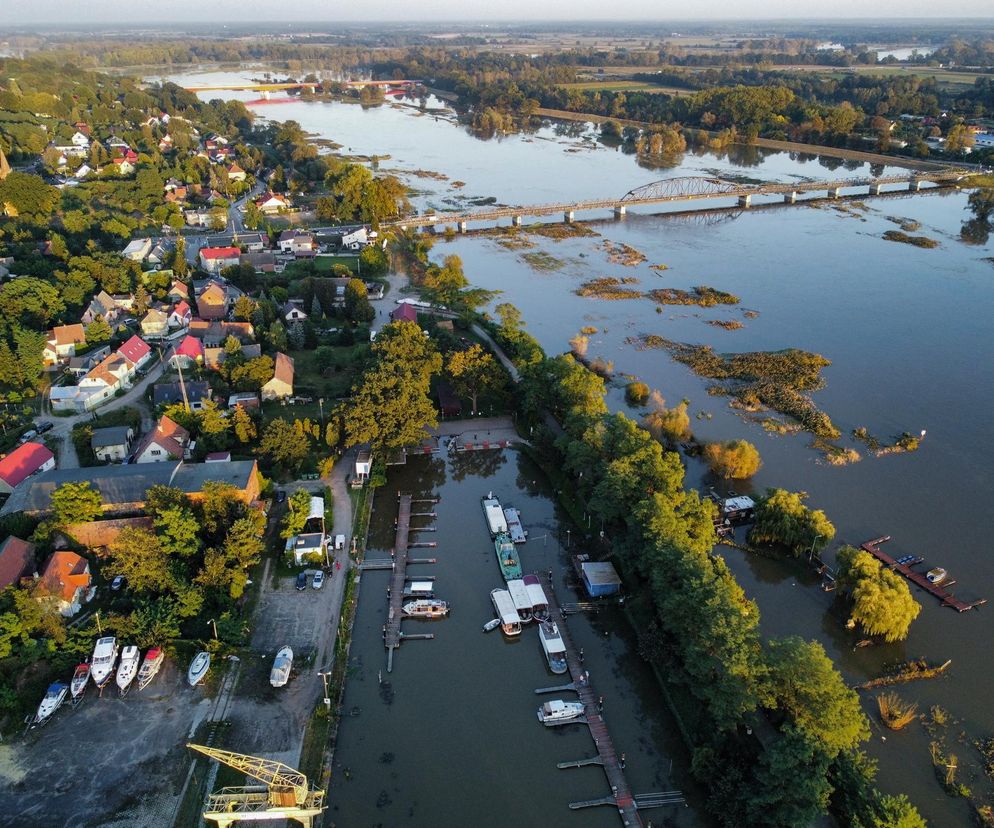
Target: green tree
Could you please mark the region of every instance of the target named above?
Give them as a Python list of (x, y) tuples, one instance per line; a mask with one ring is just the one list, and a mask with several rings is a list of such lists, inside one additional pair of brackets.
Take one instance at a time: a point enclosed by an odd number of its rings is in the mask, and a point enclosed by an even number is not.
[(55, 526), (65, 526), (72, 523), (82, 523), (94, 520), (102, 514), (102, 499), (98, 490), (92, 488), (89, 480), (79, 482), (66, 482), (59, 485), (52, 493), (50, 499), (50, 508), (52, 515), (52, 520)]
[(479, 395), (488, 393), (500, 387), (504, 378), (501, 370), (492, 355), (484, 350), (480, 345), (475, 343), (469, 348), (451, 353), (446, 366), (446, 371), (458, 394), (463, 397), (469, 397), (472, 402), (472, 416), (476, 415)]
[(301, 439), (300, 435), (291, 423), (282, 418), (276, 418), (269, 423), (264, 430), (260, 445), (261, 452), (268, 457), (275, 464), (290, 469), (296, 469), (301, 464), (308, 454), (310, 449), (309, 442)]
[(344, 307), (346, 318), (355, 323), (370, 323), (375, 317), (375, 312), (368, 298), (366, 285), (360, 279), (351, 278), (346, 285), (344, 296)]
[(833, 813), (840, 824), (854, 828), (926, 828), (927, 823), (904, 795), (892, 796), (882, 794), (874, 785), (877, 763), (859, 751), (843, 751), (833, 762), (829, 779), (833, 788), (831, 803)]
[(58, 201), (59, 191), (54, 187), (47, 185), (41, 177), (27, 173), (13, 171), (0, 181), (0, 207), (6, 206), (16, 214), (35, 221), (47, 220), (53, 212)]
[(185, 240), (182, 236), (178, 236), (176, 243), (176, 247), (172, 263), (172, 269), (176, 277), (182, 279), (187, 275), (188, 269), (188, 263), (186, 257)]
[(761, 460), (757, 447), (744, 440), (733, 440), (721, 443), (709, 443), (704, 446), (703, 455), (712, 471), (726, 479), (732, 478), (739, 479), (751, 477), (757, 472), (761, 465)]
[(282, 523), (281, 538), (288, 539), (295, 536), (302, 531), (306, 523), (310, 509), (311, 493), (304, 489), (297, 489), (290, 497), (288, 501), (288, 509)]
[(961, 123), (950, 127), (947, 133), (944, 148), (947, 152), (954, 153), (973, 148), (975, 141), (972, 131), (965, 125)]
[(156, 594), (175, 591), (177, 582), (168, 554), (163, 548), (158, 537), (152, 531), (141, 528), (125, 528), (118, 535), (108, 548), (108, 572), (112, 575), (120, 575), (126, 578), (130, 590), (137, 594), (147, 593)]
[(460, 292), (470, 284), (465, 276), (461, 259), (456, 255), (445, 256), (442, 266), (432, 264), (427, 268), (424, 279), (424, 286), (434, 301), (451, 308), (459, 303)]
[(898, 641), (906, 638), (911, 624), (921, 612), (921, 606), (913, 597), (905, 581), (899, 575), (883, 567), (881, 563), (866, 551), (844, 545), (836, 554), (838, 586), (849, 593), (852, 600), (851, 619), (870, 635), (878, 635), (889, 641)]
[(748, 537), (751, 543), (781, 545), (789, 549), (795, 556), (821, 550), (834, 538), (835, 529), (822, 510), (809, 510), (803, 503), (807, 493), (791, 493), (781, 489), (768, 489), (766, 495), (758, 501), (755, 515), (756, 519)]
[(239, 404), (235, 409), (233, 417), (233, 424), (236, 437), (240, 443), (248, 443), (256, 438), (257, 432), (255, 424), (252, 418), (246, 410)]
[(130, 636), (140, 648), (155, 646), (179, 638), (182, 633), (174, 599), (165, 596), (154, 599), (139, 598), (130, 617)]
[(237, 520), (245, 516), (246, 507), (239, 494), (239, 490), (231, 484), (221, 481), (209, 481), (203, 485), (200, 499), (197, 504), (203, 536), (208, 545), (217, 545), (223, 542), (228, 528)]
[(274, 321), (270, 326), (266, 334), (266, 338), (271, 348), (276, 351), (284, 353), (287, 349), (287, 334), (286, 329), (283, 324), (278, 321)]
[(208, 442), (208, 447), (213, 450), (218, 450), (227, 445), (227, 439), (232, 423), (226, 414), (213, 399), (204, 402), (202, 407), (197, 416), (200, 436)]
[(233, 309), (233, 318), (238, 321), (251, 321), (254, 312), (256, 308), (256, 302), (246, 295), (241, 295), (235, 302)]
[(108, 322), (106, 322), (102, 316), (98, 315), (85, 329), (87, 343), (93, 345), (99, 345), (109, 341), (112, 338), (113, 332)]
[(0, 290), (0, 312), (9, 324), (22, 324), (35, 329), (45, 328), (50, 321), (65, 310), (65, 305), (55, 288), (47, 282), (33, 277), (24, 276), (15, 280), (6, 282)]
[(756, 770), (756, 784), (749, 805), (751, 824), (773, 826), (780, 828), (807, 828), (826, 812), (831, 788), (827, 780), (827, 775), (830, 759), (819, 743), (799, 729), (788, 726), (781, 733), (778, 739), (764, 750)]
[(199, 552), (201, 545), (198, 535), (199, 523), (193, 510), (187, 505), (175, 505), (157, 511), (152, 518), (163, 553), (171, 557), (190, 558)]

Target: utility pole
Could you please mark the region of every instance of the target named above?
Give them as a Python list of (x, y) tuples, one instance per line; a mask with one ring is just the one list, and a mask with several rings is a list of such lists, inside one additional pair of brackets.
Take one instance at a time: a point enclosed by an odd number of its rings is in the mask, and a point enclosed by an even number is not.
[(324, 689), (324, 696), (323, 700), (328, 711), (330, 711), (331, 705), (331, 701), (328, 688), (328, 678), (331, 674), (331, 671), (319, 671), (318, 675), (322, 677)]
[(183, 376), (181, 360), (177, 360), (176, 364), (178, 369), (179, 379), (185, 412), (190, 412), (190, 406)]

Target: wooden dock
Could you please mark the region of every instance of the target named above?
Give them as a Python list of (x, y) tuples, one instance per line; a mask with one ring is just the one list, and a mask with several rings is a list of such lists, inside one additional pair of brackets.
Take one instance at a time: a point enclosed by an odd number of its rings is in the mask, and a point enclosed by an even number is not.
[[(987, 599), (980, 599), (969, 603), (959, 600), (941, 584), (936, 584), (929, 581), (925, 574), (913, 570), (909, 567), (922, 560), (918, 558), (906, 564), (902, 564), (880, 549), (879, 545), (891, 540), (890, 536), (885, 536), (861, 544), (861, 548), (871, 554), (889, 568), (897, 572), (913, 583), (931, 594), (940, 600), (943, 606), (948, 606), (960, 612), (964, 612), (986, 603)], [(954, 581), (946, 581), (945, 586), (953, 585)]]
[[(600, 761), (611, 789), (611, 796), (603, 800), (596, 800), (596, 804), (614, 804), (617, 808), (623, 824), (629, 828), (643, 828), (643, 823), (637, 809), (637, 804), (625, 777), (621, 760), (615, 749), (598, 703), (599, 697), (586, 673), (568, 629), (565, 616), (560, 609), (555, 591), (551, 582), (545, 589), (549, 604), (550, 616), (557, 620), (559, 631), (566, 649), (570, 676), (579, 700), (584, 704), (586, 723), (594, 740)], [(573, 809), (578, 803), (571, 803)]]
[(394, 559), (390, 586), (388, 614), (384, 638), (385, 645), (387, 649), (387, 671), (391, 672), (394, 652), (401, 642), (401, 631), (403, 595), (408, 559), (408, 539), (411, 514), (412, 498), (410, 494), (400, 494), (399, 499), (399, 506), (393, 555)]

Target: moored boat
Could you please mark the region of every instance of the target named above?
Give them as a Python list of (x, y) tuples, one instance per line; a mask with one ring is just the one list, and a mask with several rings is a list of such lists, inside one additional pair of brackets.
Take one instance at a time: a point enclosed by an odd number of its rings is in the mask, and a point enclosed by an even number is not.
[(566, 648), (557, 626), (553, 621), (545, 621), (540, 624), (539, 631), (539, 638), (550, 669), (555, 674), (567, 673), (568, 665), (566, 654)]
[(519, 616), (508, 591), (503, 589), (493, 589), (490, 594), (499, 618), (502, 631), (509, 636), (519, 635), (521, 631), (521, 625)]
[(143, 689), (152, 681), (159, 671), (164, 661), (164, 653), (160, 647), (153, 647), (147, 652), (143, 661), (137, 677), (139, 690)]
[(522, 544), (527, 542), (527, 532), (523, 527), (520, 520), (520, 511), (513, 507), (504, 507), (503, 512), (505, 517), (508, 533), (515, 544)]
[(273, 687), (277, 688), (285, 686), (289, 679), (292, 667), (293, 659), (293, 652), (290, 646), (285, 646), (280, 649), (275, 657), (270, 677), (270, 682)]
[(528, 623), (532, 620), (533, 612), (531, 599), (523, 580), (509, 580), (507, 583), (507, 589), (517, 612), (522, 623)]
[(70, 684), (70, 693), (74, 704), (80, 701), (85, 691), (90, 674), (90, 665), (86, 663), (81, 663), (75, 669), (74, 674)]
[(402, 608), (404, 615), (415, 618), (441, 618), (446, 616), (449, 612), (449, 607), (446, 601), (435, 599), (420, 599), (415, 601), (404, 604)]
[(500, 618), (494, 618), (487, 622), (483, 626), (483, 631), (488, 632), (492, 631), (502, 624)]
[(403, 594), (403, 598), (413, 598), (418, 599), (434, 597), (434, 583), (431, 581), (413, 581), (405, 584)]
[(118, 653), (118, 645), (115, 637), (109, 636), (98, 639), (92, 656), (90, 674), (96, 686), (101, 689), (106, 685), (112, 674)]
[(122, 694), (126, 693), (137, 674), (141, 659), (140, 649), (132, 644), (124, 647), (121, 654), (121, 658), (116, 675), (116, 682)]
[(494, 496), (492, 492), (488, 492), (487, 496), (482, 499), (482, 504), (485, 516), (491, 536), (496, 536), (501, 533), (506, 533), (508, 529), (504, 513), (502, 509), (498, 498)]
[(579, 702), (565, 702), (561, 700), (553, 700), (545, 702), (539, 709), (537, 714), (539, 721), (548, 726), (564, 723), (581, 718), (585, 714), (584, 705)]
[(194, 658), (188, 670), (188, 681), (191, 686), (195, 686), (201, 682), (209, 670), (211, 661), (210, 653), (201, 650)]
[(500, 568), (505, 581), (510, 581), (522, 578), (522, 570), (514, 544), (506, 533), (499, 533), (494, 542), (495, 550)]
[(64, 701), (69, 689), (69, 685), (64, 682), (54, 682), (49, 686), (43, 699), (39, 705), (33, 724), (44, 724), (58, 709)]
[(530, 574), (523, 577), (523, 580), (532, 604), (532, 610), (534, 619), (541, 622), (550, 618), (548, 600), (543, 588), (537, 575)]
[(942, 583), (947, 579), (948, 575), (947, 571), (941, 567), (935, 567), (927, 572), (926, 577), (929, 582), (937, 585)]

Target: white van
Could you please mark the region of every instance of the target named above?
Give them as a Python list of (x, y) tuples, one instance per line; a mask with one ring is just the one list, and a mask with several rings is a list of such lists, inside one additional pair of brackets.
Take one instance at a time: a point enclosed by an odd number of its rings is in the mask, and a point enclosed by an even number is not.
[(336, 534), (334, 540), (334, 548), (336, 551), (345, 549), (346, 545), (346, 536), (343, 534)]

